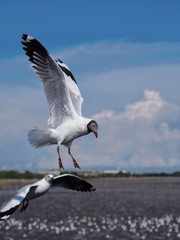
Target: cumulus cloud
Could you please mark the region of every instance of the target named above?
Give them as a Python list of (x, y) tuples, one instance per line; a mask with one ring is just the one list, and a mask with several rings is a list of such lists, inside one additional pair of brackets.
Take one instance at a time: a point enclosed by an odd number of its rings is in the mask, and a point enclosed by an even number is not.
[(127, 105), (122, 112), (118, 113), (111, 110), (102, 112), (94, 116), (98, 121), (102, 129), (102, 135), (100, 141), (100, 146), (102, 159), (108, 156), (106, 163), (108, 165), (112, 165), (123, 168), (145, 168), (174, 167), (180, 165), (179, 161), (180, 153), (179, 147), (180, 141), (180, 129), (178, 124), (180, 117), (180, 106), (169, 103), (162, 98), (159, 93), (155, 91), (145, 90), (143, 100)]
[(23, 133), (28, 131), (29, 128), (40, 123), (42, 124), (46, 122), (46, 119), (48, 115), (46, 110), (47, 107), (45, 103), (45, 98), (43, 98), (42, 92), (40, 89), (23, 86), (19, 87), (20, 86), (7, 87), (1, 86), (0, 91), (0, 124), (1, 140), (7, 138), (21, 138)]
[[(105, 41), (97, 42), (90, 44), (82, 44), (65, 49), (56, 51), (54, 54), (57, 58), (61, 57), (63, 61), (64, 61), (74, 68), (81, 68), (80, 74), (87, 73), (87, 72), (91, 74), (95, 72), (109, 72), (110, 69), (122, 69), (132, 67), (143, 66), (153, 64), (157, 64), (174, 63), (174, 60), (178, 60), (177, 53), (180, 53), (180, 43), (169, 43), (165, 42), (149, 43), (140, 43), (126, 42), (122, 40), (117, 41)], [(174, 55), (175, 55), (177, 59), (174, 59)]]

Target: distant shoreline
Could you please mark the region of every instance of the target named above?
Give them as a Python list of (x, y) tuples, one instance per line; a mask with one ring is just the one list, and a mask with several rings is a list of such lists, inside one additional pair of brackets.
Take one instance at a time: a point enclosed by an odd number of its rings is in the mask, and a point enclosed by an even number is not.
[(23, 186), (31, 183), (36, 181), (38, 179), (0, 179), (0, 189), (10, 187)]

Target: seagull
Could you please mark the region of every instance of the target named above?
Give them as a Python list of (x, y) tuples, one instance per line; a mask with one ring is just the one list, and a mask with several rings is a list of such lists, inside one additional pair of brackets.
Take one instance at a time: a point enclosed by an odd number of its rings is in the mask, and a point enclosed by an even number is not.
[(71, 152), (71, 147), (73, 140), (80, 137), (88, 134), (92, 132), (97, 139), (98, 135), (98, 125), (96, 121), (92, 119), (83, 117), (81, 111), (81, 107), (83, 100), (75, 79), (69, 68), (68, 68), (64, 62), (58, 59), (54, 59), (40, 42), (33, 37), (24, 33), (22, 36), (23, 41), (21, 42), (24, 50), (30, 61), (33, 67), (41, 80), (43, 84), (44, 91), (46, 96), (49, 107), (50, 112), (50, 116), (48, 120), (48, 124), (51, 127), (47, 129), (36, 128), (29, 131), (28, 135), (28, 139), (31, 145), (36, 148), (50, 145), (57, 144), (57, 149), (59, 165), (59, 169), (64, 168), (62, 162), (60, 154), (60, 145), (64, 145), (68, 148), (68, 152), (72, 159), (75, 168), (80, 168), (79, 164), (73, 156)]
[(4, 220), (9, 218), (16, 210), (21, 204), (22, 206), (20, 211), (22, 212), (26, 210), (28, 206), (29, 200), (31, 200), (47, 193), (51, 187), (62, 187), (68, 189), (84, 192), (91, 192), (96, 190), (90, 183), (84, 180), (79, 177), (72, 174), (65, 174), (57, 176), (52, 175), (54, 174), (49, 174), (45, 176), (45, 177), (38, 181), (32, 184), (27, 185), (18, 190), (16, 194), (8, 201), (3, 204), (0, 208), (0, 220)]

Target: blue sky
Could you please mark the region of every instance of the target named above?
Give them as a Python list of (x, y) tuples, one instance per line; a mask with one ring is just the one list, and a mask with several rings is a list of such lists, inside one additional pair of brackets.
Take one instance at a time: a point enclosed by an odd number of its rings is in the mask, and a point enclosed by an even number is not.
[[(180, 17), (180, 1), (114, 1), (97, 1), (93, 0), (89, 1), (66, 1), (56, 0), (51, 2), (47, 1), (5, 1), (1, 2), (0, 26), (1, 30), (0, 47), (0, 133), (0, 169), (8, 170), (12, 169), (21, 171), (28, 170), (43, 170), (57, 167), (57, 158), (55, 146), (39, 149), (35, 149), (30, 146), (27, 139), (28, 130), (35, 126), (46, 126), (49, 112), (40, 81), (33, 71), (22, 49), (21, 42), (22, 33), (30, 34), (39, 40), (55, 57), (63, 60), (70, 68), (75, 76), (84, 99), (83, 108), (84, 115), (96, 118), (100, 126), (100, 132), (97, 140), (91, 135), (79, 139), (73, 143), (72, 150), (83, 170), (88, 168), (107, 169), (117, 168), (133, 171), (178, 171), (180, 167), (180, 96), (179, 92), (180, 86), (180, 33), (179, 29)], [(61, 147), (66, 170), (72, 169), (72, 163), (65, 148)]]

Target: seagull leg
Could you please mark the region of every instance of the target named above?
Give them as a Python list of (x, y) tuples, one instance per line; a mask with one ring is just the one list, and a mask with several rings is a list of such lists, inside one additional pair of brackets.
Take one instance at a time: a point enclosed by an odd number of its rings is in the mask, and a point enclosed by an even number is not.
[(70, 148), (68, 148), (68, 152), (71, 157), (73, 161), (74, 165), (75, 168), (79, 168), (80, 170), (80, 167), (76, 160), (71, 153)]
[(59, 166), (60, 170), (62, 167), (64, 169), (62, 162), (62, 160), (60, 154), (60, 147), (58, 145), (57, 149), (58, 157)]

